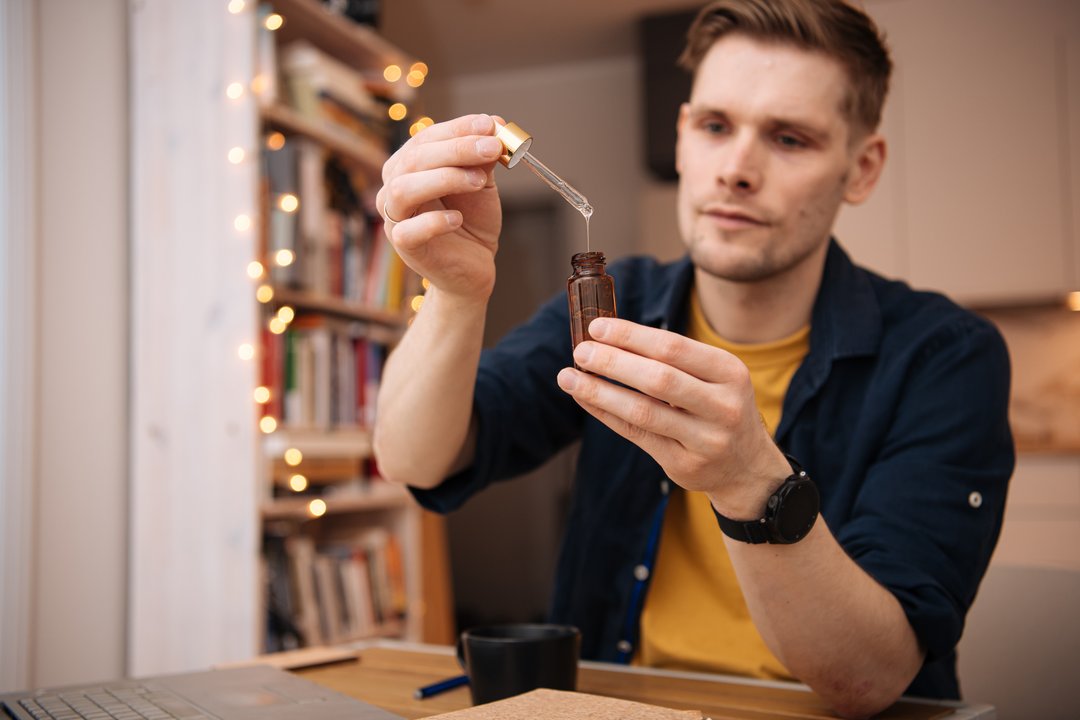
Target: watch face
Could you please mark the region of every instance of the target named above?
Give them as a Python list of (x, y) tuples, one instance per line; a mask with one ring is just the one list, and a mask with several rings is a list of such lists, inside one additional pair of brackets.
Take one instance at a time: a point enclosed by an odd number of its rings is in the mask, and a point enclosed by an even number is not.
[(788, 482), (782, 487), (779, 496), (778, 508), (774, 516), (773, 527), (779, 542), (792, 543), (802, 539), (812, 528), (819, 511), (819, 495), (815, 484), (810, 479), (802, 478)]

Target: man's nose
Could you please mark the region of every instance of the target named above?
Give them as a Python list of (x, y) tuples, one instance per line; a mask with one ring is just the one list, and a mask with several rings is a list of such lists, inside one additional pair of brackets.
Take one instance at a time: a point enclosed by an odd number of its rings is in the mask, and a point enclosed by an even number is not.
[(729, 192), (738, 193), (756, 192), (760, 187), (763, 175), (762, 149), (758, 140), (748, 132), (734, 135), (729, 142), (724, 144), (720, 152), (717, 182), (728, 188)]

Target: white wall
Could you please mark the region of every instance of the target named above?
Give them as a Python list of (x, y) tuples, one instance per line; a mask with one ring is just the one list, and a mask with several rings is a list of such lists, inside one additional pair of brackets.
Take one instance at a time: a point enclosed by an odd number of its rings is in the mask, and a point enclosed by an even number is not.
[(36, 239), (40, 252), (40, 390), (37, 438), (38, 457), (33, 596), (35, 610), (31, 683), (40, 685), (118, 676), (124, 672), (126, 562), (128, 250), (127, 245), (127, 110), (126, 1), (40, 0), (39, 48), (40, 52), (40, 234)]
[[(464, 76), (448, 84), (446, 106), (440, 109), (445, 118), (479, 112), (502, 115), (507, 121), (515, 122), (533, 136), (532, 154), (587, 197), (595, 209), (591, 224), (591, 247), (605, 252), (610, 260), (639, 250), (637, 203), (644, 172), (640, 154), (641, 128), (640, 68), (635, 57), (620, 57), (584, 63), (556, 64), (538, 68)], [(501, 194), (510, 199), (559, 197), (522, 164), (510, 170), (500, 167), (495, 172)], [(583, 251), (586, 243), (585, 221), (569, 204), (560, 203), (562, 238), (558, 250), (565, 255), (569, 275), (569, 252)]]
[(36, 140), (37, 115), (36, 72), (36, 14), (33, 0), (6, 0), (0, 3), (0, 329), (0, 447), (0, 638), (0, 691), (29, 685), (33, 516), (33, 483), (35, 469), (37, 332), (37, 245), (27, 240), (37, 236), (36, 199), (37, 195)]
[[(229, 14), (220, 0), (159, 0), (131, 5), (132, 180), (131, 185), (131, 448), (128, 672), (141, 675), (201, 669), (217, 663), (245, 660), (258, 651), (260, 635), (256, 461), (256, 405), (252, 400), (259, 364), (238, 354), (243, 343), (258, 347), (259, 323), (254, 281), (247, 274), (248, 264), (256, 258), (257, 229), (237, 229), (233, 223), (240, 214), (255, 215), (259, 137), (254, 101), (249, 91), (233, 101), (226, 98), (226, 86), (252, 78), (254, 53), (253, 2), (240, 14)], [(244, 162), (232, 165), (226, 157), (233, 146), (246, 150)]]

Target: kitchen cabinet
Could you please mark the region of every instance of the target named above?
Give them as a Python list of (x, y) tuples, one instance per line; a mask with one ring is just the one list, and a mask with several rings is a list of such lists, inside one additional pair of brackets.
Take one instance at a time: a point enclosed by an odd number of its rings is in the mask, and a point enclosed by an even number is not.
[(1068, 0), (899, 0), (867, 4), (868, 10), (885, 32), (897, 66), (882, 128), (891, 143), (886, 172), (873, 198), (864, 206), (844, 211), (836, 233), (858, 260), (887, 275), (904, 277), (915, 286), (945, 291), (960, 301), (978, 304), (1006, 304), (1048, 299), (1080, 288), (1080, 214), (1075, 197), (1080, 173), (1080, 7)]

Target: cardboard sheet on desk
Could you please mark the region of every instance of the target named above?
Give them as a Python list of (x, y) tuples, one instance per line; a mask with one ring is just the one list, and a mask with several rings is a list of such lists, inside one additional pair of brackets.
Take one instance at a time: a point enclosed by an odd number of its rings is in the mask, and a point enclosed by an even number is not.
[(702, 712), (678, 710), (618, 699), (582, 693), (542, 689), (538, 689), (521, 695), (465, 709), (432, 716), (425, 720), (519, 720), (523, 718), (535, 720), (702, 720)]

